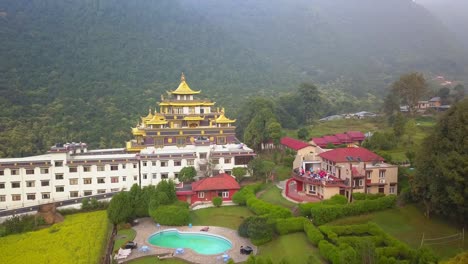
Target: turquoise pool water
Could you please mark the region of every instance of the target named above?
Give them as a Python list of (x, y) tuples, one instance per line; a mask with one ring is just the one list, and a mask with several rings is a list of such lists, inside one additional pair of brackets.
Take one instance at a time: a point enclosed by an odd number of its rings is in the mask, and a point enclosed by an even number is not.
[(168, 248), (190, 248), (199, 254), (208, 255), (219, 254), (224, 252), (232, 248), (232, 243), (227, 239), (223, 237), (207, 233), (189, 232), (180, 232), (174, 229), (157, 232), (150, 236), (148, 240), (149, 243), (156, 246)]

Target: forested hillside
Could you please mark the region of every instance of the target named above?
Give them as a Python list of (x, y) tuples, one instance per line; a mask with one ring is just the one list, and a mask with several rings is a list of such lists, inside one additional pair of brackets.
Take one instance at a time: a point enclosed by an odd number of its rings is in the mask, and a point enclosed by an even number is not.
[[(460, 51), (457, 43), (427, 11), (408, 0), (395, 0), (388, 4), (367, 0), (335, 0), (331, 1), (281, 0), (216, 1), (212, 0), (138, 0), (134, 1), (100, 0), (67, 1), (57, 0), (3, 0), (0, 9), (0, 157), (28, 155), (45, 151), (53, 143), (63, 141), (86, 141), (93, 147), (117, 147), (130, 137), (129, 129), (165, 91), (176, 88), (180, 74), (184, 70), (191, 87), (202, 90), (204, 95), (226, 106), (231, 113), (237, 112), (236, 106), (252, 95), (272, 97), (281, 93), (287, 93), (305, 81), (318, 84), (329, 102), (340, 102), (339, 108), (330, 107), (326, 113), (367, 106), (359, 101), (376, 102), (372, 94), (379, 95), (399, 74), (411, 70), (442, 73), (461, 77), (466, 70), (465, 54)], [(364, 99), (349, 96), (345, 93), (351, 93)]]
[(468, 1), (464, 0), (416, 0), (416, 2), (427, 8), (430, 11), (447, 26), (449, 30), (453, 32), (456, 36), (463, 44), (464, 48), (468, 51), (468, 35), (466, 32), (468, 25), (468, 18), (467, 14), (468, 10)]

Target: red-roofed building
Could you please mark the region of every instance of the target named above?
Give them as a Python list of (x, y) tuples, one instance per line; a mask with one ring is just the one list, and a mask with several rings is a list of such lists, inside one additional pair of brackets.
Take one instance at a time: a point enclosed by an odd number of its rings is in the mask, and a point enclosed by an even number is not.
[(309, 196), (313, 198), (323, 199), (327, 199), (337, 194), (345, 195), (349, 199), (352, 193), (358, 192), (373, 193), (396, 194), (398, 182), (398, 166), (384, 163), (384, 159), (378, 155), (364, 148), (359, 147), (335, 148), (318, 154), (317, 155), (320, 161), (312, 166), (306, 162), (302, 162), (301, 166), (295, 167), (291, 178), (287, 181), (285, 192), (288, 197), (295, 200), (303, 196)]
[[(381, 162), (385, 160), (378, 155), (364, 148), (360, 147), (354, 148), (356, 147), (348, 147), (346, 148), (339, 148), (330, 150), (319, 154), (322, 159), (330, 161), (335, 163), (339, 163), (352, 161), (361, 162)], [(351, 157), (355, 160), (349, 160), (348, 157)]]
[(324, 139), (320, 137), (321, 138), (313, 138), (311, 139), (314, 144), (320, 147), (322, 147), (322, 148), (327, 146), (328, 142)]
[(236, 192), (241, 188), (235, 179), (235, 178), (230, 175), (224, 173), (219, 175), (211, 177), (204, 178), (198, 181), (194, 182), (190, 185), (180, 186), (176, 189), (176, 194), (179, 200), (188, 202), (189, 204), (193, 204), (197, 202), (211, 202), (213, 197), (222, 197), (223, 201), (231, 201), (234, 194)]
[(335, 134), (336, 137), (340, 140), (341, 144), (345, 144), (352, 143), (353, 141), (352, 139), (348, 134), (344, 133), (338, 133), (340, 134)]
[(350, 136), (354, 143), (355, 142), (361, 143), (365, 140), (365, 136), (362, 132), (358, 131), (347, 131), (346, 134)]
[(310, 161), (308, 162), (317, 161), (319, 158), (315, 155), (317, 155), (317, 149), (315, 146), (305, 142), (295, 139), (287, 137), (283, 137), (281, 140), (281, 144), (286, 147), (288, 148), (296, 151), (296, 156), (294, 161), (293, 162), (293, 167), (296, 168), (302, 165), (303, 162)]
[(304, 142), (293, 138), (287, 137), (283, 137), (280, 141), (281, 145), (294, 150), (297, 151), (299, 150), (310, 146), (311, 145), (306, 142)]
[(328, 144), (338, 145), (342, 144), (340, 140), (336, 136), (332, 135), (333, 136), (323, 136), (323, 138), (327, 143)]

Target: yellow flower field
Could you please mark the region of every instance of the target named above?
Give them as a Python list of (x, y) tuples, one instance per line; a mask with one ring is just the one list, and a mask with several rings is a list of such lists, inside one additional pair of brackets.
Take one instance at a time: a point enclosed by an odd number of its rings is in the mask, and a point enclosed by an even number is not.
[(80, 263), (93, 264), (99, 263), (105, 247), (110, 224), (107, 218), (106, 211), (95, 211), (97, 212), (83, 213), (66, 216), (64, 222), (52, 226), (41, 230), (22, 234), (12, 235), (0, 238), (0, 263), (17, 264), (39, 263), (56, 264), (76, 264)]

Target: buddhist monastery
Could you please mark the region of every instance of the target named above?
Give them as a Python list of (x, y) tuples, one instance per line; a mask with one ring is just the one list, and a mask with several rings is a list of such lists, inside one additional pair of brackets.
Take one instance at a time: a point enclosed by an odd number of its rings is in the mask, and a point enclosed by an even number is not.
[(200, 97), (201, 91), (191, 90), (183, 73), (180, 82), (175, 90), (168, 91), (168, 97), (161, 96), (161, 100), (156, 108), (150, 108), (148, 114), (138, 120), (138, 124), (130, 130), (134, 138), (128, 142), (124, 148), (88, 150), (86, 143), (68, 143), (54, 145), (46, 154), (29, 157), (0, 159), (0, 218), (10, 215), (36, 210), (40, 204), (55, 202), (63, 206), (81, 202), (83, 198), (107, 199), (117, 192), (130, 189), (134, 183), (142, 186), (155, 185), (162, 180), (171, 179), (178, 183), (179, 172), (185, 167), (192, 166), (196, 169), (198, 178), (204, 178), (220, 174), (231, 174), (234, 167), (245, 167), (255, 154), (252, 150), (239, 141), (235, 136), (234, 120), (227, 117), (223, 108), (214, 107), (215, 103)]

